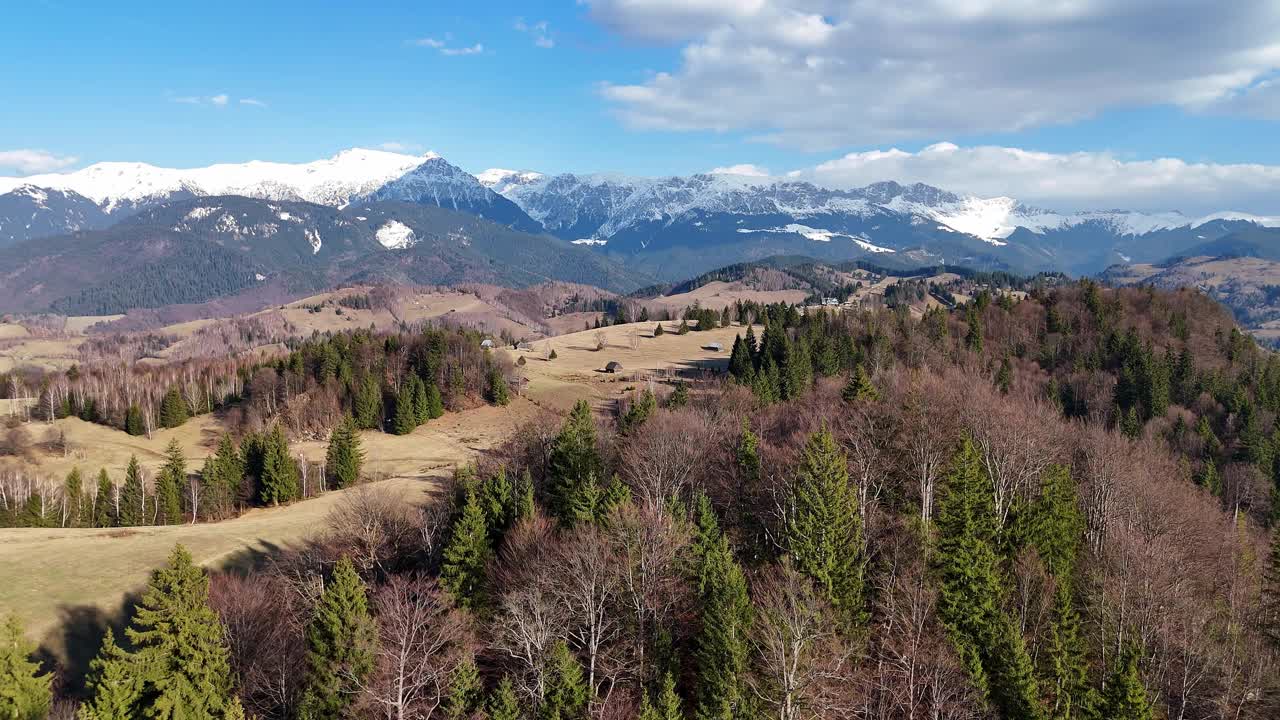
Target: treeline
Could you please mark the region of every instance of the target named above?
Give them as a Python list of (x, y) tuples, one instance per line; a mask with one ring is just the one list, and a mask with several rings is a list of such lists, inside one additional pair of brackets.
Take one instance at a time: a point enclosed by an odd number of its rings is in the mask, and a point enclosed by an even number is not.
[(291, 451), (288, 439), (278, 424), (264, 432), (249, 432), (237, 443), (230, 434), (223, 434), (214, 453), (206, 458), (199, 472), (189, 472), (188, 460), (176, 439), (169, 443), (162, 466), (153, 473), (142, 467), (136, 456), (131, 458), (122, 477), (112, 477), (105, 468), (87, 478), (75, 467), (60, 485), (17, 470), (0, 470), (0, 527), (79, 527), (110, 528), (191, 523), (229, 519), (252, 507), (284, 504), (356, 484), (361, 478), (364, 456), (357, 428), (350, 418), (345, 419), (331, 432), (325, 460), (316, 464)]

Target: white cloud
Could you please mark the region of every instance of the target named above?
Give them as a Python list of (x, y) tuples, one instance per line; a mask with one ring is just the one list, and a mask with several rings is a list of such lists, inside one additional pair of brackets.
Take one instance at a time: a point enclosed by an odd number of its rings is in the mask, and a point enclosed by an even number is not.
[(251, 98), (243, 98), (238, 101), (242, 105), (257, 107), (267, 107), (267, 103), (263, 101), (257, 99)]
[(719, 174), (763, 177), (768, 177), (770, 174), (767, 168), (753, 164), (736, 164), (730, 166), (714, 168), (707, 173), (714, 175)]
[(225, 94), (219, 94), (209, 98), (209, 100), (213, 105), (221, 107), (226, 106), (229, 101), (229, 96)]
[(484, 45), (477, 43), (471, 46), (454, 48), (440, 48), (440, 53), (447, 56), (462, 56), (479, 54), (484, 52)]
[(0, 150), (0, 168), (15, 170), (20, 175), (54, 172), (74, 165), (80, 160), (74, 156), (59, 156), (43, 150), (35, 149), (17, 149), (13, 150)]
[(1270, 0), (1234, 0), (1226, 5), (1188, 0), (900, 0), (891, 3), (856, 0), (582, 0), (599, 23), (633, 39), (684, 43), (678, 66), (637, 83), (605, 83), (603, 92), (626, 122), (636, 127), (679, 130), (745, 131), (762, 140), (810, 149), (991, 132), (1011, 132), (1030, 127), (1079, 120), (1111, 108), (1171, 105), (1194, 111), (1245, 111), (1280, 116), (1280, 88), (1265, 82), (1280, 69), (1280, 3)]
[(377, 148), (390, 152), (409, 153), (423, 151), (423, 146), (419, 144), (394, 141), (380, 143)]
[(826, 187), (851, 188), (889, 179), (905, 183), (921, 182), (948, 190), (987, 197), (1008, 196), (1025, 203), (1060, 210), (1102, 209), (1179, 210), (1193, 215), (1233, 209), (1265, 215), (1280, 215), (1280, 165), (1193, 163), (1174, 158), (1132, 161), (1107, 152), (1044, 153), (1016, 148), (989, 146), (959, 147), (950, 143), (939, 143), (914, 153), (896, 149), (852, 153), (810, 168), (787, 173), (789, 179), (807, 180)]
[[(226, 107), (234, 101), (231, 95), (224, 93), (210, 96), (179, 96), (171, 98), (173, 102), (194, 105), (208, 105), (216, 107)], [(267, 102), (254, 98), (241, 98), (236, 101), (240, 105), (260, 107), (267, 107)]]
[(550, 49), (555, 47), (555, 42), (551, 35), (548, 21), (544, 20), (532, 23), (528, 23), (522, 18), (517, 18), (513, 26), (518, 32), (529, 34), (533, 36), (534, 46), (545, 49)]
[(455, 47), (448, 44), (452, 39), (452, 34), (446, 34), (444, 39), (430, 37), (422, 38), (412, 42), (419, 47), (425, 47), (437, 50), (441, 55), (450, 56), (462, 56), (480, 54), (484, 52), (484, 45), (477, 43), (471, 46)]

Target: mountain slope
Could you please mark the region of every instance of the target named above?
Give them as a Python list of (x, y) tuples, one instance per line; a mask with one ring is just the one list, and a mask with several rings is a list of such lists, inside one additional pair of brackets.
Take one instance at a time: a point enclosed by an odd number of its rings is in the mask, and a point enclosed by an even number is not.
[[(379, 202), (356, 205), (343, 210), (311, 203), (277, 202), (230, 196), (199, 198), (146, 209), (108, 229), (33, 240), (0, 251), (0, 306), (8, 310), (52, 309), (67, 314), (104, 314), (132, 308), (198, 302), (269, 287), (273, 295), (290, 295), (359, 280), (446, 284), (476, 282), (521, 286), (551, 280), (583, 282), (626, 292), (652, 280), (622, 269), (608, 259), (549, 236), (522, 233), (466, 213), (409, 203)], [(397, 242), (388, 242), (390, 228)]]
[(73, 191), (40, 188), (32, 185), (20, 185), (8, 192), (0, 195), (0, 247), (33, 237), (38, 237), (106, 227), (111, 221), (95, 202)]

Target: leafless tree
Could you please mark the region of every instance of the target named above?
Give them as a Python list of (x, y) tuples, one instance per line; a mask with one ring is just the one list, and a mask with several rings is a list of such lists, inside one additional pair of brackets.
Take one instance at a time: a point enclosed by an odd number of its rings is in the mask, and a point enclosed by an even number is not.
[(624, 479), (643, 506), (661, 510), (678, 497), (700, 471), (707, 456), (705, 449), (709, 440), (708, 429), (693, 412), (659, 412), (657, 418), (641, 427), (636, 436), (623, 450)]
[(389, 570), (387, 563), (405, 555), (406, 548), (419, 536), (420, 526), (412, 508), (390, 490), (365, 485), (356, 487), (347, 492), (328, 516), (329, 542), (351, 556), (353, 562), (364, 575), (374, 570), (385, 575)]

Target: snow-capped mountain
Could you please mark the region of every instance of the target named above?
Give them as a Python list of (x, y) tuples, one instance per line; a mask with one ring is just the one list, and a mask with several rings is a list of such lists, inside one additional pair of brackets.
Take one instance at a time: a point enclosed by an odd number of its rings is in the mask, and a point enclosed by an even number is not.
[[(119, 218), (168, 202), (211, 196), (241, 196), (278, 202), (308, 202), (338, 208), (363, 200), (390, 200), (435, 205), (478, 215), (525, 230), (539, 229), (514, 204), (434, 153), (419, 156), (357, 148), (340, 152), (331, 158), (298, 164), (254, 161), (238, 164), (221, 164), (191, 169), (162, 168), (142, 163), (103, 162), (69, 173), (0, 179), (0, 208), (19, 201), (7, 199), (20, 189), (29, 187), (75, 195), (89, 199), (104, 216)], [(83, 219), (67, 215), (60, 224), (52, 212), (46, 225), (10, 232), (7, 240), (14, 241), (71, 231), (84, 224)]]
[(32, 185), (21, 185), (0, 196), (0, 247), (31, 237), (103, 228), (110, 223), (109, 218), (94, 201), (72, 191), (40, 188)]
[[(1176, 212), (1148, 213), (1120, 210), (1063, 213), (1029, 206), (1007, 197), (987, 198), (960, 195), (927, 185), (884, 182), (849, 190), (828, 189), (795, 180), (718, 174), (651, 179), (609, 175), (545, 175), (491, 169), (477, 175), (481, 182), (512, 200), (550, 233), (574, 242), (617, 253), (654, 253), (679, 249), (683, 263), (693, 251), (734, 242), (747, 246), (736, 259), (731, 252), (711, 252), (715, 258), (736, 262), (769, 251), (855, 255), (921, 249), (939, 261), (964, 262), (1022, 270), (1061, 270), (1090, 273), (1134, 255), (1155, 260), (1247, 225), (1277, 226), (1280, 219), (1225, 212), (1195, 219)], [(783, 235), (801, 242), (778, 246)]]

